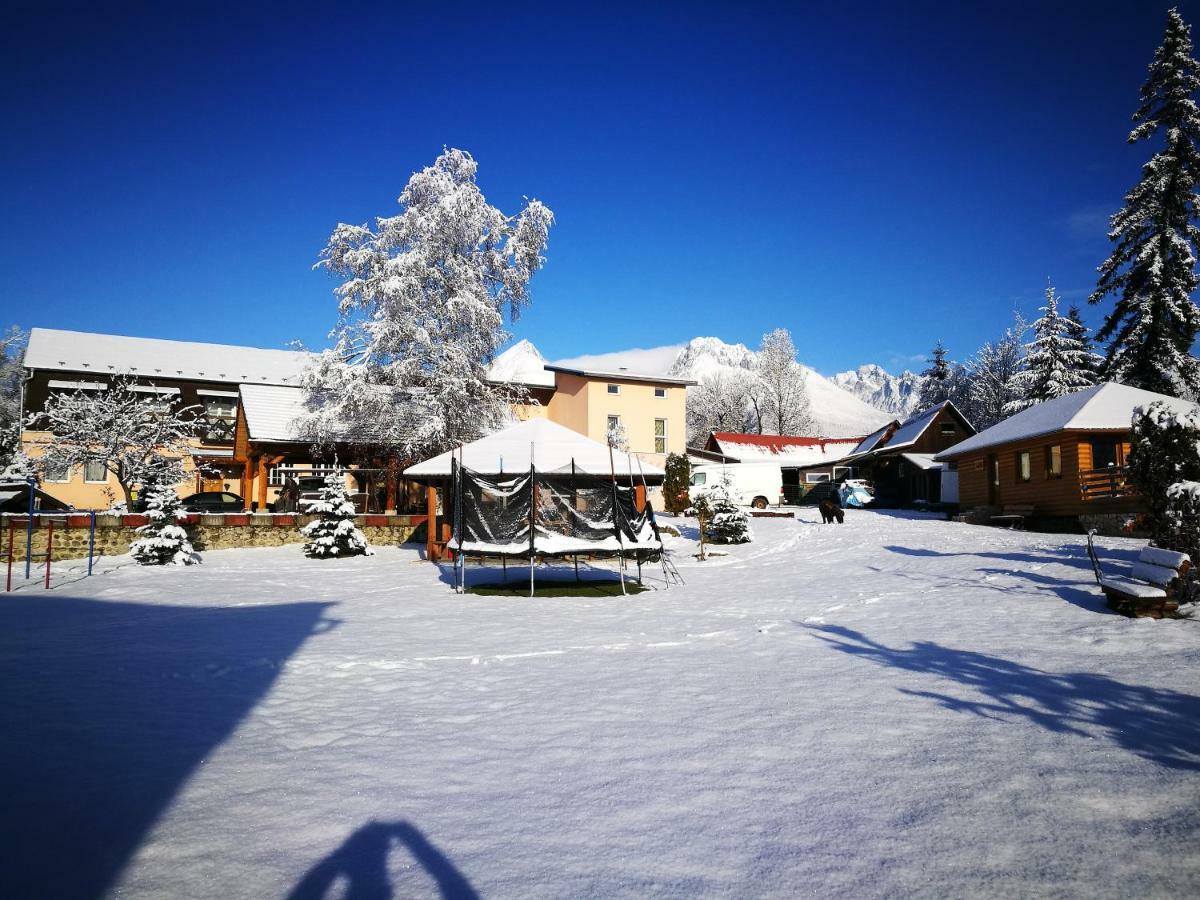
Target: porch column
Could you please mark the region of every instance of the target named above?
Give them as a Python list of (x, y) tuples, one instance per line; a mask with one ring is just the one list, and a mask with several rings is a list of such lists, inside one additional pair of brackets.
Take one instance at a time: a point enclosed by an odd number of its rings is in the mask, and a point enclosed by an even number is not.
[(437, 493), (435, 485), (429, 484), (427, 489), (427, 559), (435, 562), (436, 532)]
[(386, 489), (385, 490), (386, 497), (385, 502), (385, 513), (389, 515), (396, 515), (398, 506), (397, 497), (397, 478), (396, 467), (389, 463), (386, 469), (385, 478)]
[(251, 459), (248, 455), (243, 465), (243, 471), (241, 477), (241, 495), (243, 499), (244, 511), (248, 511), (250, 507), (250, 496), (252, 488), (253, 474), (253, 464)]
[(267, 464), (266, 455), (264, 454), (259, 457), (257, 478), (258, 477), (257, 491), (258, 497), (258, 508), (260, 512), (265, 512), (267, 507)]

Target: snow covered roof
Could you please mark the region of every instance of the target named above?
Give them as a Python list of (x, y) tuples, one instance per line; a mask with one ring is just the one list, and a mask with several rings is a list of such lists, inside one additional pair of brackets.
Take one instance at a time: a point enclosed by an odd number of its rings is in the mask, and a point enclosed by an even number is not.
[[(577, 473), (608, 477), (615, 470), (616, 476), (628, 480), (631, 474), (637, 482), (643, 475), (657, 484), (664, 475), (663, 470), (644, 461), (640, 465), (636, 457), (619, 450), (613, 450), (611, 468), (609, 447), (547, 419), (537, 417), (512, 425), (462, 447), (463, 464), (468, 468), (485, 475), (528, 473), (532, 462), (538, 472), (570, 471), (573, 459)], [(451, 474), (451, 460), (459, 451), (455, 449), (405, 469), (404, 476), (415, 479), (447, 477)]]
[(937, 460), (944, 460), (993, 446), (1069, 430), (1097, 430), (1130, 431), (1134, 409), (1160, 400), (1176, 411), (1185, 412), (1195, 409), (1196, 403), (1112, 382), (1101, 384), (1033, 406), (937, 454)]
[(891, 451), (915, 444), (941, 412), (947, 408), (952, 409), (965, 422), (967, 421), (956, 408), (952, 402), (947, 401), (924, 410), (902, 423), (888, 441), (879, 449), (883, 451)]
[(841, 460), (852, 453), (854, 449), (864, 439), (857, 437), (834, 439), (809, 437), (713, 432), (709, 443), (715, 444), (718, 452), (741, 462), (770, 462), (788, 465), (806, 466)]
[(301, 388), (291, 386), (244, 384), (238, 390), (246, 421), (249, 439), (256, 441), (299, 441), (303, 439), (300, 421), (309, 411), (307, 405), (309, 392)]
[(546, 369), (546, 360), (529, 340), (522, 339), (496, 357), (488, 368), (487, 377), (492, 382), (522, 384), (527, 386), (553, 388), (556, 386), (556, 375)]
[(922, 470), (929, 470), (944, 469), (944, 464), (934, 461), (934, 455), (926, 453), (900, 453), (902, 459)]
[(688, 378), (655, 374), (640, 374), (621, 369), (614, 371), (603, 371), (575, 368), (551, 364), (547, 364), (544, 368), (553, 373), (562, 372), (562, 373), (594, 378), (607, 378), (617, 380), (636, 381), (684, 386), (694, 386), (698, 384), (696, 380)]
[(127, 373), (148, 378), (182, 379), (234, 383), (277, 384), (296, 384), (311, 358), (310, 354), (298, 351), (264, 349), (218, 344), (143, 338), (33, 327), (30, 332), (23, 365), (32, 369), (110, 374)]
[(900, 423), (894, 420), (876, 431), (867, 436), (856, 446), (852, 450), (850, 455), (859, 455), (867, 453), (879, 446), (890, 430), (900, 428)]

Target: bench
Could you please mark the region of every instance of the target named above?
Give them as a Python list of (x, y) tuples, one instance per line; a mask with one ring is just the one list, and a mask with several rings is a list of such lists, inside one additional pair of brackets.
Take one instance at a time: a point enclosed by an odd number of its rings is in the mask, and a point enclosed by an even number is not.
[(1011, 529), (1022, 529), (1026, 518), (1032, 518), (1034, 514), (1034, 505), (1012, 505), (1003, 507), (1001, 514), (991, 516), (988, 524), (1006, 525)]
[(1192, 565), (1188, 554), (1148, 546), (1142, 549), (1137, 560), (1127, 575), (1107, 575), (1103, 573), (1094, 545), (1095, 529), (1088, 531), (1088, 550), (1097, 582), (1106, 596), (1108, 607), (1121, 614), (1132, 617), (1144, 616), (1159, 618), (1176, 613), (1179, 605), (1178, 594), (1184, 578)]

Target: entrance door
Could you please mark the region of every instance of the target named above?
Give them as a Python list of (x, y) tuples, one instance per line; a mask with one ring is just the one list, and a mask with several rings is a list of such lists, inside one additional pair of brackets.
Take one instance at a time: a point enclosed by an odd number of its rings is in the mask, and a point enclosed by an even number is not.
[(1000, 474), (999, 461), (997, 455), (988, 455), (987, 462), (988, 494), (988, 502), (990, 506), (998, 506), (1000, 502)]

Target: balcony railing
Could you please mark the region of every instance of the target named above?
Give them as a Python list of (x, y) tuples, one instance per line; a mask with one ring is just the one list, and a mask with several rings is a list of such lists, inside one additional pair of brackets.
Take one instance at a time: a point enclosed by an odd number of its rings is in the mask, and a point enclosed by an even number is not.
[(1115, 499), (1135, 496), (1137, 492), (1128, 481), (1128, 469), (1123, 466), (1110, 466), (1105, 468), (1079, 472), (1082, 497), (1085, 501)]
[(197, 421), (197, 434), (201, 441), (207, 443), (233, 443), (235, 430), (235, 419), (226, 417), (202, 416)]

